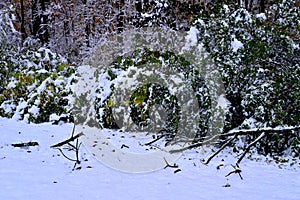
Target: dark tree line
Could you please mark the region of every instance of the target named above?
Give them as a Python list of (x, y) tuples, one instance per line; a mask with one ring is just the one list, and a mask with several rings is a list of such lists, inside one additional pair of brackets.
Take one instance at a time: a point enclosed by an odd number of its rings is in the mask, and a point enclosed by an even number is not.
[[(237, 0), (233, 1), (223, 0), (190, 0), (186, 1), (180, 0), (157, 1), (149, 0), (102, 0), (98, 1), (94, 0), (18, 0), (4, 0), (3, 6), (14, 6), (17, 18), (14, 22), (15, 27), (21, 34), (22, 41), (20, 45), (28, 38), (38, 39), (41, 44), (47, 46), (60, 53), (68, 55), (77, 56), (80, 54), (79, 50), (84, 51), (96, 45), (106, 35), (137, 27), (157, 25), (160, 26), (168, 26), (176, 30), (186, 30), (190, 27), (192, 19), (204, 8), (207, 12), (211, 12), (221, 5), (235, 2), (236, 7), (243, 7), (252, 12), (257, 13), (264, 12), (271, 5), (277, 2), (276, 0), (269, 1), (267, 0)], [(66, 46), (66, 48), (61, 48), (58, 46)], [(300, 5), (298, 0), (296, 6)]]

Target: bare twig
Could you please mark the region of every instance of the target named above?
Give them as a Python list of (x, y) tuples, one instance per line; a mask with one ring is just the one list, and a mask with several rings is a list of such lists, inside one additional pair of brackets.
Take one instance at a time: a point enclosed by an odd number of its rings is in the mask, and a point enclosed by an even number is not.
[(73, 167), (73, 171), (75, 169), (77, 164), (80, 164), (79, 153), (79, 149), (81, 145), (81, 142), (80, 144), (78, 138), (76, 141), (76, 145), (75, 148), (76, 146), (75, 151), (76, 159), (75, 163)]
[(34, 146), (38, 146), (39, 145), (38, 142), (33, 142), (29, 141), (31, 142), (21, 143), (16, 143), (11, 145), (14, 147), (25, 147)]
[(70, 157), (66, 156), (60, 148), (55, 148), (58, 149), (65, 158), (73, 162), (76, 162), (77, 160), (69, 158)]
[(243, 179), (243, 177), (241, 175), (242, 170), (240, 169), (238, 164), (235, 165), (237, 166), (233, 166), (233, 165), (231, 166), (235, 169), (234, 170), (228, 173), (225, 177), (227, 177), (231, 175), (232, 174), (238, 174), (240, 177), (242, 181)]
[[(60, 147), (73, 141), (74, 141), (79, 138), (79, 137), (85, 135), (82, 133), (80, 133), (74, 136), (75, 126), (75, 124), (72, 131), (72, 134), (70, 138), (54, 145), (50, 146), (50, 148), (55, 148)], [(71, 144), (70, 146), (72, 146)]]
[[(53, 148), (58, 149), (65, 158), (73, 162), (75, 162), (73, 169), (73, 170), (75, 169), (77, 164), (80, 164), (79, 153), (79, 149), (81, 145), (81, 143), (79, 143), (79, 139), (78, 138), (83, 135), (85, 134), (81, 133), (74, 135), (75, 127), (75, 125), (74, 125), (71, 136), (70, 138), (61, 142), (51, 146), (51, 148)], [(60, 148), (65, 145), (69, 145), (67, 146), (71, 147), (70, 150), (74, 150), (75, 152), (76, 159), (72, 159), (63, 153), (63, 150)], [(71, 142), (73, 142), (76, 141), (75, 145), (71, 144)]]
[[(293, 127), (285, 127), (265, 128), (260, 128), (252, 129), (246, 130), (248, 129), (238, 130), (232, 130), (226, 133), (221, 134), (217, 134), (208, 139), (191, 145), (181, 148), (182, 149), (171, 150), (170, 153), (176, 153), (181, 152), (186, 150), (195, 148), (208, 144), (212, 144), (212, 140), (213, 141), (220, 137), (226, 137), (244, 135), (252, 135), (263, 132), (267, 134), (268, 133), (284, 133), (288, 131), (295, 131), (300, 130), (300, 126), (297, 126)], [(181, 143), (185, 142), (186, 143), (190, 142), (194, 142), (194, 140), (189, 141), (187, 140), (185, 141), (176, 141), (172, 144), (177, 143)]]
[(252, 142), (248, 145), (243, 153), (239, 159), (238, 158), (237, 164), (238, 164), (242, 161), (245, 156), (249, 151), (252, 146), (253, 146), (260, 140), (265, 136), (265, 132), (264, 132)]
[(227, 146), (237, 137), (235, 136), (230, 139), (217, 150), (219, 151), (217, 151), (207, 159), (207, 161), (203, 163), (206, 165), (217, 155)]
[(177, 166), (175, 163), (172, 165), (169, 164), (165, 158), (164, 159), (166, 163), (166, 166), (163, 168), (166, 169), (167, 167), (174, 168), (178, 168), (178, 164)]
[[(74, 141), (79, 138), (79, 137), (85, 135), (82, 133), (80, 133), (76, 135), (72, 137), (71, 137), (68, 139), (54, 145), (50, 146), (51, 148), (55, 148), (60, 147), (73, 141)], [(71, 144), (70, 146), (72, 146)]]
[(153, 140), (147, 143), (145, 143), (146, 146), (150, 145), (154, 143), (164, 137), (164, 135), (162, 135)]

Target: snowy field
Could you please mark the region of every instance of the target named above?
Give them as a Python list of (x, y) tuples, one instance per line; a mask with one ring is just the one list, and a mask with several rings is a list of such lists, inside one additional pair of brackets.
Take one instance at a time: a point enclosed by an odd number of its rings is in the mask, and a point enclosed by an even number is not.
[[(215, 169), (220, 163), (220, 158), (217, 158), (207, 166), (200, 163), (200, 156), (194, 153), (186, 153), (176, 162), (182, 171), (174, 173), (176, 169), (170, 168), (150, 173), (140, 174), (128, 174), (113, 170), (105, 166), (92, 157), (83, 147), (79, 148), (82, 162), (79, 169), (72, 171), (73, 163), (62, 156), (58, 150), (49, 148), (50, 146), (66, 139), (70, 136), (72, 129), (72, 124), (67, 124), (56, 126), (49, 124), (36, 125), (0, 118), (0, 200), (41, 200), (55, 199), (60, 200), (95, 199), (150, 200), (185, 199), (190, 200), (197, 199), (220, 199), (224, 200), (231, 199), (269, 199), (300, 200), (300, 165), (281, 169), (273, 163), (251, 161), (246, 159), (241, 162), (243, 181), (237, 174), (233, 174), (226, 178), (225, 177), (233, 168), (229, 163), (219, 170)], [(10, 144), (29, 142), (39, 142), (39, 145), (26, 148), (14, 147)]]

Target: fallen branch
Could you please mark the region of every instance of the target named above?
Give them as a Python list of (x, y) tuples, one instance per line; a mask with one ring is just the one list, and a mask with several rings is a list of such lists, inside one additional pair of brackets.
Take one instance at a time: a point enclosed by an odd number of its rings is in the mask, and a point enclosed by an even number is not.
[(169, 164), (165, 158), (164, 159), (165, 163), (166, 161), (166, 166), (163, 168), (166, 169), (167, 167), (174, 168), (178, 168), (178, 164), (177, 166), (175, 163), (172, 165)]
[(207, 159), (207, 161), (202, 164), (205, 164), (206, 165), (217, 155), (225, 148), (227, 147), (225, 146), (227, 146), (237, 137), (235, 136), (230, 139), (217, 150), (219, 151), (217, 151)]
[[(51, 146), (51, 148), (53, 148), (58, 149), (65, 158), (73, 162), (75, 162), (73, 169), (74, 170), (77, 164), (80, 164), (79, 153), (79, 149), (81, 145), (81, 144), (78, 139), (79, 137), (84, 135), (85, 134), (81, 133), (74, 135), (75, 127), (75, 123), (74, 125), (71, 136), (69, 139), (63, 141)], [(63, 145), (67, 145), (73, 149), (70, 149), (75, 151), (76, 160), (69, 157), (65, 154), (64, 154), (62, 149), (59, 147), (65, 146)], [(70, 143), (75, 141), (76, 139), (76, 144), (74, 145)]]
[(68, 139), (54, 145), (50, 146), (50, 148), (55, 148), (60, 147), (66, 144), (70, 144), (69, 143), (74, 141), (79, 138), (79, 137), (85, 135), (82, 133), (80, 133), (74, 136), (72, 136)]
[(253, 146), (265, 136), (265, 132), (264, 132), (252, 142), (248, 145), (243, 153), (239, 159), (238, 158), (237, 164), (238, 164), (242, 161), (245, 156), (249, 151), (252, 146)]
[(14, 147), (25, 147), (34, 146), (38, 146), (39, 145), (38, 142), (30, 142), (32, 141), (24, 143), (20, 143), (10, 144)]
[[(284, 133), (288, 131), (296, 131), (300, 130), (300, 126), (295, 126), (297, 127), (288, 127), (262, 128), (250, 129), (236, 130), (232, 130), (226, 133), (221, 134), (217, 134), (203, 141), (181, 148), (182, 149), (171, 150), (170, 153), (175, 153), (182, 152), (186, 150), (196, 148), (204, 145), (211, 144), (213, 143), (211, 142), (221, 137), (225, 137), (245, 135), (252, 135), (263, 132), (266, 134), (268, 133), (272, 133), (276, 134), (280, 133)], [(185, 140), (183, 141), (175, 141), (171, 144), (182, 143), (196, 142), (193, 140), (189, 140), (191, 141)]]
[(240, 177), (242, 181), (243, 179), (243, 177), (241, 175), (242, 170), (240, 169), (238, 164), (235, 165), (237, 166), (233, 166), (233, 165), (231, 166), (235, 169), (234, 170), (228, 173), (225, 177), (227, 177), (231, 175), (232, 174), (238, 174)]
[(159, 136), (155, 139), (147, 143), (144, 144), (147, 146), (148, 146), (154, 143), (164, 137), (164, 135), (160, 135), (162, 136)]
[(69, 158), (70, 157), (66, 156), (60, 148), (57, 148), (65, 158), (73, 162), (77, 162), (77, 160)]

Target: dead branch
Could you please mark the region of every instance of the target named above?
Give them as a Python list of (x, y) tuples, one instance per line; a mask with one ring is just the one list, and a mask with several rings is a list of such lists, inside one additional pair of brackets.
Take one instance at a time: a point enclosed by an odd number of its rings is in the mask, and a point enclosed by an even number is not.
[(74, 136), (75, 126), (75, 124), (72, 131), (72, 134), (70, 138), (54, 145), (50, 146), (50, 148), (55, 148), (60, 147), (66, 144), (68, 144), (71, 146), (73, 145), (69, 144), (71, 142), (74, 141), (79, 138), (79, 137), (85, 135), (82, 133), (80, 133)]
[[(79, 153), (79, 149), (81, 145), (79, 142), (78, 138), (83, 135), (85, 134), (81, 133), (74, 135), (75, 127), (75, 123), (74, 125), (71, 136), (69, 139), (63, 141), (51, 146), (51, 148), (53, 148), (58, 149), (65, 158), (73, 162), (75, 162), (73, 169), (73, 170), (75, 169), (77, 164), (80, 164)], [(72, 148), (70, 149), (75, 151), (75, 155), (76, 159), (73, 159), (64, 154), (63, 150), (60, 148), (65, 145), (67, 145)], [(73, 142), (76, 141), (75, 145), (71, 144), (71, 142)]]
[(38, 142), (33, 142), (29, 141), (31, 142), (21, 143), (16, 143), (11, 145), (14, 147), (25, 147), (34, 146), (38, 146), (39, 145)]
[(228, 173), (225, 177), (227, 177), (231, 175), (232, 174), (238, 174), (240, 177), (242, 181), (243, 179), (243, 177), (241, 175), (242, 170), (240, 169), (238, 164), (235, 165), (237, 166), (233, 166), (233, 165), (231, 166), (235, 169), (234, 170)]
[(217, 151), (207, 159), (207, 161), (202, 164), (205, 164), (206, 165), (217, 155), (227, 146), (237, 137), (235, 136), (230, 139), (217, 150), (219, 151)]
[(249, 151), (252, 146), (253, 146), (265, 136), (265, 132), (264, 132), (252, 142), (248, 145), (243, 153), (239, 159), (238, 158), (237, 164), (238, 164), (242, 161), (245, 156)]
[(166, 161), (166, 166), (163, 168), (166, 169), (167, 167), (174, 168), (178, 168), (178, 164), (177, 166), (175, 163), (172, 165), (169, 164), (165, 158), (164, 159), (165, 163)]
[(65, 158), (73, 162), (76, 162), (77, 160), (69, 158), (70, 157), (66, 156), (60, 148), (57, 148)]
[(154, 143), (164, 137), (164, 135), (162, 135), (153, 140), (147, 143), (144, 144), (147, 146), (148, 146)]
[[(300, 130), (300, 126), (296, 126), (294, 127), (286, 127), (264, 128), (248, 129), (250, 130), (245, 129), (241, 130), (232, 130), (226, 133), (221, 134), (217, 134), (206, 140), (181, 148), (182, 149), (171, 150), (170, 153), (175, 153), (182, 152), (186, 150), (195, 148), (208, 144), (212, 144), (212, 140), (213, 141), (220, 137), (225, 137), (245, 135), (253, 135), (255, 134), (264, 132), (265, 134), (270, 133), (277, 134), (281, 133), (285, 133), (289, 131), (296, 131)], [(176, 141), (171, 144), (179, 143), (183, 143), (196, 142), (193, 140), (189, 141), (185, 140), (186, 141)]]

